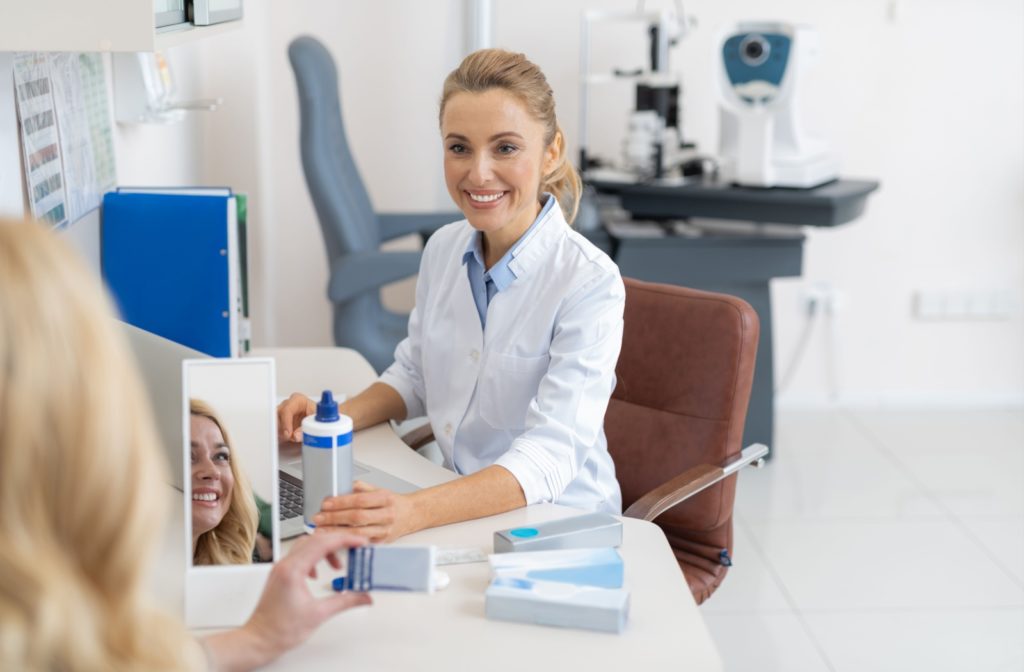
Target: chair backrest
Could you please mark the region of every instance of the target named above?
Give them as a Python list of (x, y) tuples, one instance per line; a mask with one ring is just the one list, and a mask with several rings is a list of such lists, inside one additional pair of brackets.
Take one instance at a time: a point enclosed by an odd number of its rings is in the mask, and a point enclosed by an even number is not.
[[(605, 429), (622, 492), (624, 508), (671, 478), (699, 464), (721, 464), (741, 451), (744, 422), (752, 383), (759, 330), (758, 316), (749, 304), (737, 297), (627, 279), (623, 344), (616, 370), (617, 382), (606, 416)], [(661, 514), (655, 521), (663, 529), (698, 601), (705, 600), (724, 577), (728, 560), (720, 552), (732, 550), (732, 512), (735, 493), (735, 477), (730, 477)]]
[(297, 82), (301, 119), (300, 144), (304, 174), (320, 223), (330, 263), (340, 255), (363, 251), (376, 251), (380, 244), (379, 226), (372, 204), (350, 150), (343, 123), (339, 95), (339, 79), (333, 58), (322, 43), (310, 36), (301, 36), (292, 41), (288, 49), (289, 57)]

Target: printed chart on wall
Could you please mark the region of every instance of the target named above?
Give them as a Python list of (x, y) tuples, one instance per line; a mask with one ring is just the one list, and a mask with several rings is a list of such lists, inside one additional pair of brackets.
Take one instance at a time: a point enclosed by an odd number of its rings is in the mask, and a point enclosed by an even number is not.
[(18, 53), (14, 62), (14, 76), (27, 188), (32, 216), (58, 226), (73, 222), (100, 205), (103, 193), (114, 185), (116, 178), (106, 83), (102, 57), (98, 54), (56, 53)]

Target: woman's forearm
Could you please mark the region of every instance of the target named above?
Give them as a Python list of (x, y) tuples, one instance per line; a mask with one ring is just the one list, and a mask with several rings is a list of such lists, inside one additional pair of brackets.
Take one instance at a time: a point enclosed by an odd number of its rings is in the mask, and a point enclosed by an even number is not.
[(271, 648), (263, 638), (257, 636), (244, 626), (239, 628), (205, 637), (201, 643), (206, 651), (214, 670), (218, 672), (247, 672), (264, 666), (279, 656), (281, 652)]
[(526, 506), (524, 493), (517, 479), (504, 467), (493, 465), (473, 474), (436, 486), (424, 489), (408, 495), (412, 505), (414, 529), (407, 532), (494, 515)]
[(404, 401), (395, 389), (385, 383), (375, 382), (364, 391), (340, 405), (338, 411), (352, 418), (355, 430), (359, 430), (379, 424), (392, 419), (399, 421), (406, 419), (407, 411)]

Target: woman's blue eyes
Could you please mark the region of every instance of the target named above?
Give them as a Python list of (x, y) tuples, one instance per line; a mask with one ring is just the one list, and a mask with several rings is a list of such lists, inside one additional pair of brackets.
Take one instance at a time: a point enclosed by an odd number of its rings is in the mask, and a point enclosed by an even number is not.
[[(503, 143), (496, 148), (496, 153), (504, 155), (510, 155), (516, 152), (519, 148), (513, 144)], [(464, 154), (470, 151), (465, 145), (456, 143), (449, 146), (449, 150), (454, 154)]]
[[(219, 451), (213, 455), (212, 459), (213, 461), (230, 462), (230, 453), (226, 451)], [(194, 452), (191, 456), (191, 462), (194, 463), (198, 460), (197, 456)]]

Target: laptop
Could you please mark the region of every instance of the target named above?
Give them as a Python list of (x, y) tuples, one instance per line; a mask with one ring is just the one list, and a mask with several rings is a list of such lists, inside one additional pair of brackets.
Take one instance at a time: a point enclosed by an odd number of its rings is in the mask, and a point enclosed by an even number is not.
[[(303, 517), (303, 495), (301, 450), (297, 444), (281, 444), (279, 469), (280, 483), (280, 533), (282, 539), (288, 539), (306, 532)], [(379, 488), (384, 488), (400, 494), (410, 493), (420, 489), (418, 486), (371, 466), (353, 460), (353, 479), (363, 481)]]
[[(166, 457), (171, 485), (184, 492), (184, 475), (182, 466), (183, 426), (181, 414), (182, 402), (182, 361), (188, 359), (210, 359), (208, 355), (128, 324), (120, 322), (132, 349), (153, 409), (159, 439)], [(305, 531), (302, 513), (302, 471), (301, 452), (297, 444), (281, 444), (279, 465), (280, 525), (282, 539), (294, 537)], [(371, 466), (356, 461), (353, 466), (353, 477), (373, 485), (403, 494), (419, 490), (417, 486)]]

